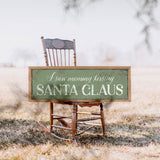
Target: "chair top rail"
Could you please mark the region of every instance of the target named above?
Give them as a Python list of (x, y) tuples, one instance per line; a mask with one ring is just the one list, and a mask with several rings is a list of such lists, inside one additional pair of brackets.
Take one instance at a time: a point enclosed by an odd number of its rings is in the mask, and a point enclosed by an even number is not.
[(43, 39), (43, 37), (40, 38), (42, 38), (44, 43), (44, 47), (47, 49), (73, 49), (74, 51), (75, 47), (74, 41), (67, 40), (57, 39), (59, 38), (51, 39), (46, 38), (48, 39)]

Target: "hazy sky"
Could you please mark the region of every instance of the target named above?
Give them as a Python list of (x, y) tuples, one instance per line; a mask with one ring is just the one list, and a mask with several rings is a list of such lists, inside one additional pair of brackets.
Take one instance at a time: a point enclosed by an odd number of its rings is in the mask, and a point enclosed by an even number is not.
[[(76, 39), (77, 54), (81, 54), (80, 57), (86, 55), (88, 63), (94, 65), (95, 57), (100, 59), (101, 52), (108, 48), (113, 48), (121, 53), (126, 53), (133, 52), (135, 47), (142, 39), (140, 32), (142, 28), (141, 24), (134, 18), (135, 14), (134, 6), (131, 5), (133, 0), (127, 0), (103, 0), (97, 3), (92, 4), (86, 7), (82, 10), (78, 12), (65, 13), (61, 4), (61, 0), (0, 0), (0, 45), (1, 43), (0, 63), (11, 62), (12, 60), (16, 61), (18, 55), (22, 54), (24, 57), (31, 54), (37, 56), (37, 63), (43, 60), (42, 48), (40, 38), (42, 36), (49, 38)], [(152, 43), (155, 51), (160, 50), (159, 41), (160, 43), (160, 30), (154, 30), (152, 36)], [(160, 9), (157, 9), (156, 14), (157, 19), (160, 21)]]

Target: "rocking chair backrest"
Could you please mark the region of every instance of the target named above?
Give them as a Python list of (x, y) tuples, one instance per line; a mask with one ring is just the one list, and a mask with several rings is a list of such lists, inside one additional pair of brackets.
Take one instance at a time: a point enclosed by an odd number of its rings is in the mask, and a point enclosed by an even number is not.
[(44, 37), (41, 37), (43, 49), (45, 58), (46, 66), (76, 66), (76, 55), (75, 44), (75, 40), (72, 41), (68, 40), (54, 39), (44, 39)]

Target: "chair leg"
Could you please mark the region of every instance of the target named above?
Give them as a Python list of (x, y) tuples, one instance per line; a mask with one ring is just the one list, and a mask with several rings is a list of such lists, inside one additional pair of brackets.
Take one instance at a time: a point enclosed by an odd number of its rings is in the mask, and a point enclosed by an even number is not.
[(73, 106), (72, 119), (72, 141), (75, 141), (75, 135), (77, 127), (77, 106), (75, 103)]
[(77, 130), (77, 125), (78, 113), (77, 115), (78, 109), (78, 105), (76, 105), (76, 132)]
[(102, 130), (103, 136), (106, 136), (105, 131), (105, 124), (104, 117), (103, 108), (103, 104), (101, 102), (100, 106), (100, 110), (101, 118)]
[(53, 129), (53, 125), (52, 127), (53, 123), (53, 104), (54, 103), (50, 102), (50, 132), (52, 133)]

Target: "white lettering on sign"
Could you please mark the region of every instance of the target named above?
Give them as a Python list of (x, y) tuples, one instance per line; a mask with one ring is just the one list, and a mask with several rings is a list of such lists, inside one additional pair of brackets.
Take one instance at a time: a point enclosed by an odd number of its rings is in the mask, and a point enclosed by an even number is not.
[(93, 82), (96, 81), (103, 81), (112, 83), (115, 77), (107, 76), (103, 75), (105, 76), (100, 75), (102, 76), (99, 75), (96, 75), (93, 80)]
[(77, 85), (62, 84), (54, 85), (49, 85), (49, 84), (45, 86), (42, 84), (38, 84), (36, 88), (37, 88), (37, 95), (41, 96), (42, 95), (66, 95), (64, 96), (71, 95), (76, 95), (83, 94), (85, 96), (94, 95), (92, 96), (101, 95), (114, 95), (121, 96), (123, 93), (123, 86), (122, 84), (112, 85), (109, 84), (105, 85), (103, 83), (99, 89), (95, 89), (95, 86), (92, 84), (85, 84), (78, 90), (76, 86)]

